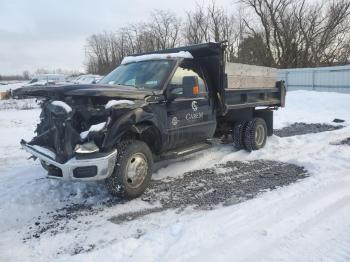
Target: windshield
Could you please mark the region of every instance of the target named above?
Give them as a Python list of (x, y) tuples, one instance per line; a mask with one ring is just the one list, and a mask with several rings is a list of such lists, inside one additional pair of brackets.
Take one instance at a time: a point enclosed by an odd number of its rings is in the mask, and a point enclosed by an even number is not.
[(149, 61), (145, 61), (137, 62), (126, 64), (121, 65), (114, 70), (101, 80), (99, 83), (103, 84), (118, 85), (132, 86), (139, 89), (160, 89), (163, 82), (165, 78), (170, 72), (175, 62), (174, 60), (153, 60)]

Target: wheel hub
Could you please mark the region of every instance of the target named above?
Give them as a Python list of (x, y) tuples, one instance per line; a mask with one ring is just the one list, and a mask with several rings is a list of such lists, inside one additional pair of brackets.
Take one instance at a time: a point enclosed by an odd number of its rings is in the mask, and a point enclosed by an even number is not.
[(136, 188), (140, 186), (143, 182), (145, 178), (147, 175), (148, 170), (148, 166), (146, 158), (144, 154), (140, 153), (136, 153), (131, 156), (127, 164), (126, 169), (126, 181), (128, 185), (132, 188)]
[(261, 146), (263, 144), (265, 135), (265, 131), (263, 126), (262, 125), (258, 125), (256, 128), (255, 137), (255, 139), (257, 146)]

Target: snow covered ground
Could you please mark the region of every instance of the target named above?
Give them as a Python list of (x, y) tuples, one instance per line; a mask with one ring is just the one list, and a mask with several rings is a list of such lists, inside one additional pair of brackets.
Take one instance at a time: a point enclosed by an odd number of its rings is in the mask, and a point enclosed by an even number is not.
[(151, 204), (140, 199), (114, 205), (80, 217), (56, 218), (62, 222), (51, 224), (57, 227), (57, 234), (41, 232), (40, 237), (30, 237), (35, 227), (49, 219), (47, 215), (72, 204), (96, 204), (96, 208), (108, 195), (102, 185), (87, 183), (65, 183), (45, 178), (45, 173), (38, 163), (27, 160), (28, 155), (19, 148), (20, 138), (28, 139), (32, 137), (39, 114), (39, 109), (25, 110), (0, 110), (0, 261), (207, 261), (350, 261), (350, 145), (331, 145), (350, 136), (350, 94), (295, 91), (287, 94), (287, 107), (275, 112), (275, 129), (297, 122), (332, 124), (334, 117), (346, 120), (344, 128), (332, 131), (281, 138), (274, 136), (269, 138), (265, 148), (256, 152), (235, 151), (228, 145), (217, 146), (159, 170), (152, 178), (157, 179), (180, 176), (187, 171), (212, 167), (216, 164), (236, 160), (250, 160), (261, 159), (282, 161), (306, 167), (310, 176), (293, 184), (260, 194), (255, 198), (230, 206), (221, 206), (209, 211), (188, 209), (158, 212), (120, 224), (112, 223), (111, 218), (126, 212), (149, 208)]

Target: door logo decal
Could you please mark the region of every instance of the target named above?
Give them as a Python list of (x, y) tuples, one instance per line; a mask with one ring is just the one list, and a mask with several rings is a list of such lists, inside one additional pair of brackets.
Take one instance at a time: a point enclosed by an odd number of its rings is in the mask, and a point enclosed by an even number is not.
[(173, 126), (176, 126), (177, 125), (179, 121), (177, 117), (173, 117), (171, 122)]
[(192, 104), (191, 105), (194, 112), (196, 112), (198, 109), (197, 101), (192, 101)]
[(203, 112), (197, 112), (198, 108), (198, 106), (197, 101), (192, 101), (191, 106), (193, 110), (193, 113), (187, 113), (185, 117), (186, 120), (188, 121), (192, 121), (203, 120), (203, 116), (204, 116)]

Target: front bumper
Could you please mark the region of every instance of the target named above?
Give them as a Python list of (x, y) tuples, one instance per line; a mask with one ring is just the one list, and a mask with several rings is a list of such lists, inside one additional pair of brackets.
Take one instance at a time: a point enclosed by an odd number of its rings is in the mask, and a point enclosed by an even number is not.
[(66, 162), (62, 164), (54, 160), (54, 153), (45, 148), (38, 146), (33, 146), (23, 142), (21, 144), (23, 149), (42, 161), (47, 165), (48, 169), (48, 177), (56, 178), (65, 180), (88, 181), (102, 180), (108, 177), (112, 174), (116, 162), (117, 150), (115, 150), (106, 154), (101, 153), (97, 153), (89, 154), (81, 156), (76, 156), (70, 159)]

